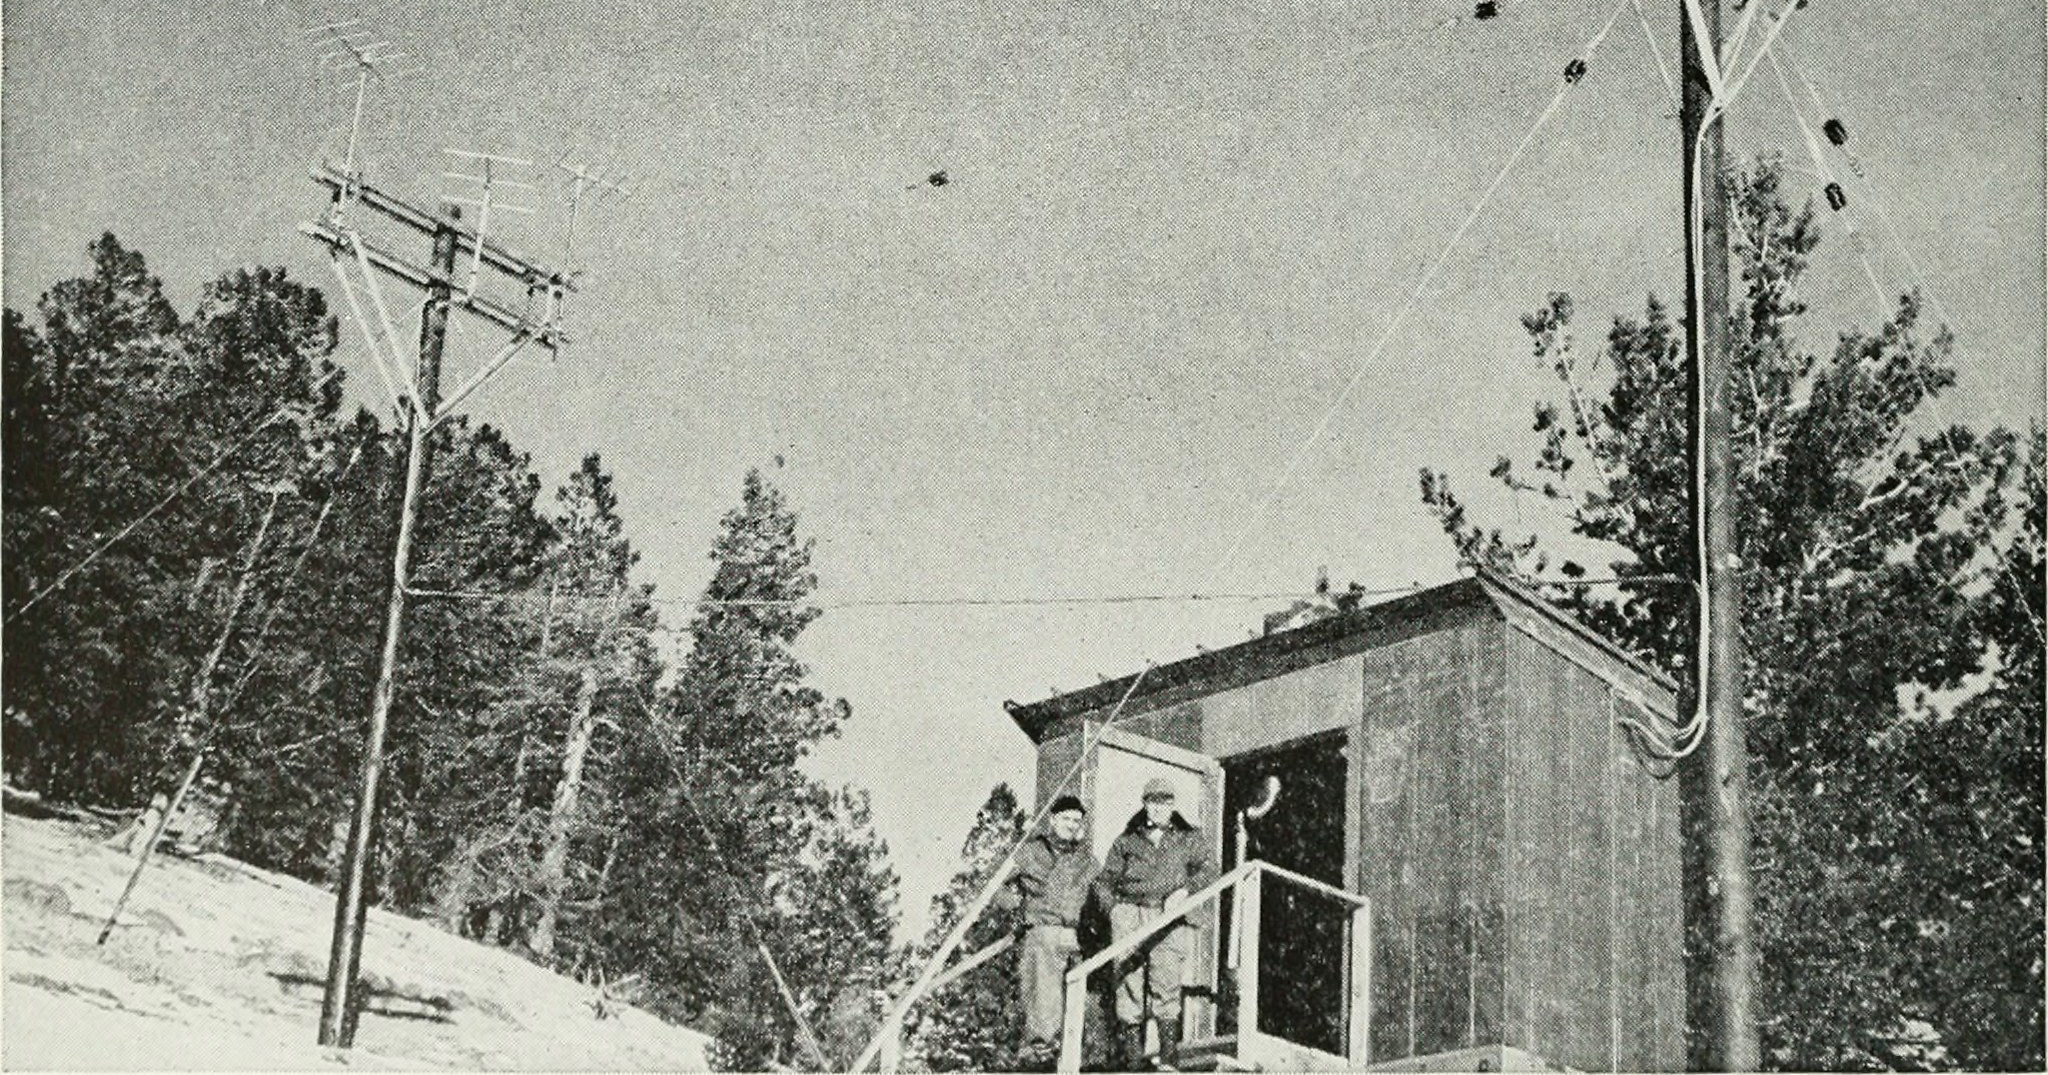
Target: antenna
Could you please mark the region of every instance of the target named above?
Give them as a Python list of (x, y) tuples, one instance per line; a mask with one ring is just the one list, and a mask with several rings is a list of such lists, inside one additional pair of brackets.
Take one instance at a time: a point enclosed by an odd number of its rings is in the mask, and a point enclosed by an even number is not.
[(613, 173), (612, 166), (617, 154), (616, 140), (605, 164), (594, 168), (582, 162), (569, 163), (570, 151), (565, 151), (552, 162), (552, 167), (568, 176), (569, 192), (565, 204), (569, 209), (564, 242), (564, 263), (572, 275), (577, 271), (574, 267), (576, 232), (581, 205), (587, 195), (593, 203), (615, 194), (623, 198), (630, 198), (634, 192), (627, 184), (629, 177), (622, 172)]
[[(323, 39), (329, 48), (321, 57), (322, 69), (354, 68), (354, 100), (343, 170), (352, 187), (359, 185), (358, 152), (369, 81), (373, 75), (381, 80), (385, 77), (384, 68), (407, 54), (395, 50), (395, 45), (362, 25), (359, 19), (347, 18), (305, 30), (307, 36)], [(342, 203), (354, 201), (352, 195), (337, 200), (337, 215)]]
[(443, 193), (442, 202), (477, 207), (479, 214), (475, 229), (474, 253), (465, 290), (465, 299), (474, 299), (484, 256), (484, 246), (493, 209), (531, 215), (533, 208), (499, 202), (493, 197), (497, 187), (526, 191), (534, 190), (534, 184), (500, 178), (496, 173), (502, 167), (531, 168), (534, 162), (506, 155), (447, 148), (445, 152), (477, 169), (474, 173), (450, 170), (443, 173), (444, 178), (478, 184), (479, 195), (473, 198)]

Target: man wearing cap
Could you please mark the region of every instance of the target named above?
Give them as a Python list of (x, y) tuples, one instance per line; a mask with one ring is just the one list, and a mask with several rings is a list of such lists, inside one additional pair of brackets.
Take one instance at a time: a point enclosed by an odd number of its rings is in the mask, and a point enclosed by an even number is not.
[[(1162, 915), (1178, 915), (1181, 902), (1213, 879), (1215, 870), (1203, 834), (1175, 809), (1176, 793), (1170, 781), (1156, 777), (1145, 784), (1142, 807), (1111, 845), (1096, 881), (1097, 893), (1109, 907), (1113, 941), (1138, 931)], [(1122, 1061), (1135, 1068), (1143, 1055), (1147, 1015), (1159, 1021), (1160, 1064), (1172, 1065), (1181, 1033), (1181, 986), (1192, 937), (1185, 921), (1161, 934), (1143, 957), (1132, 959), (1118, 985), (1116, 1003)]]
[(1001, 902), (1021, 911), (1017, 973), (1024, 1027), (1018, 1054), (1021, 1068), (1050, 1070), (1056, 1056), (1063, 1023), (1065, 974), (1078, 951), (1077, 926), (1098, 865), (1083, 837), (1087, 814), (1080, 798), (1063, 794), (1051, 804), (1046, 830), (1035, 835), (1017, 853), (1015, 870)]

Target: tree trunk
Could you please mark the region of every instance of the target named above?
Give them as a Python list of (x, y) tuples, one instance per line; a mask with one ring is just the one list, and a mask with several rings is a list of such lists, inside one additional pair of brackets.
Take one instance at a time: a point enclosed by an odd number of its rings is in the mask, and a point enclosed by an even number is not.
[(187, 700), (177, 719), (180, 742), (185, 745), (197, 744), (200, 726), (209, 722), (214, 678), (233, 637), (248, 596), (258, 560), (277, 511), (281, 494), (273, 492), (241, 566), (225, 620), (215, 640), (190, 684)]
[(595, 667), (586, 665), (578, 688), (575, 715), (565, 748), (562, 774), (550, 812), (540, 872), (541, 892), (537, 917), (529, 941), (529, 948), (544, 961), (551, 960), (554, 953), (555, 932), (565, 880), (571, 824), (576, 810), (584, 762), (596, 724), (594, 705), (597, 683)]

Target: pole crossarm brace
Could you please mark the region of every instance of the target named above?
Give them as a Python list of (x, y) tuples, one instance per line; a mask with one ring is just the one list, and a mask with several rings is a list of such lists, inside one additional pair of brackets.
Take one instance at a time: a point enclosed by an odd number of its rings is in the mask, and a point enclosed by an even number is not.
[[(354, 197), (364, 204), (429, 237), (448, 223), (429, 212), (382, 191), (329, 166), (321, 165), (311, 173), (315, 181), (345, 197)], [(455, 230), (457, 249), (479, 257), (494, 269), (533, 285), (553, 286), (571, 292), (576, 290), (574, 282), (565, 274), (555, 272), (487, 238), (480, 238), (474, 230), (458, 226)]]
[[(456, 294), (449, 299), (450, 303), (490, 320), (548, 350), (554, 350), (569, 341), (565, 334), (553, 326), (532, 320), (488, 298)], [(360, 242), (362, 255), (374, 265), (416, 287), (427, 289), (435, 279), (429, 271), (364, 241)], [(302, 223), (298, 230), (338, 252), (352, 251), (358, 241), (326, 224)]]
[(429, 424), (437, 426), (446, 420), (467, 397), (483, 385), (514, 357), (525, 344), (538, 338), (524, 331), (501, 347), (495, 355), (467, 381), (452, 393), (428, 418)]

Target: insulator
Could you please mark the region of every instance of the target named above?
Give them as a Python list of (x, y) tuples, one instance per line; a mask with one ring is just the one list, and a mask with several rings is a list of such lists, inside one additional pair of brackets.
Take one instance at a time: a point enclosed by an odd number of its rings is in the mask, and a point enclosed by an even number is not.
[(1583, 58), (1575, 58), (1566, 65), (1563, 75), (1566, 84), (1575, 84), (1581, 80), (1587, 72), (1587, 64)]
[(1846, 127), (1839, 119), (1829, 118), (1823, 125), (1824, 132), (1831, 143), (1836, 146), (1844, 146), (1848, 138)]
[(1841, 211), (1846, 207), (1848, 200), (1846, 193), (1841, 185), (1837, 182), (1829, 182), (1824, 189), (1825, 195), (1832, 210)]
[(1497, 0), (1478, 0), (1475, 6), (1474, 18), (1478, 20), (1485, 20), (1494, 18), (1499, 14)]

